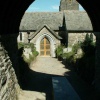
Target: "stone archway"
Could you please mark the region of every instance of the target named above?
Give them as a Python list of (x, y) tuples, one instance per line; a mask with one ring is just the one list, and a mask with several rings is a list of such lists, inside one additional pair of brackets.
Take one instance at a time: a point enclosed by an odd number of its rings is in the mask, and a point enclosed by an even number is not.
[[(3, 40), (5, 40), (10, 38), (5, 36), (4, 38), (3, 36), (5, 33), (5, 35), (10, 34), (17, 34), (19, 32), (19, 28), (22, 17), (24, 14), (24, 13), (31, 3), (35, 1), (36, 0), (1, 0), (0, 3), (1, 1), (0, 5), (1, 4), (0, 8), (3, 10), (1, 10), (0, 23), (0, 34), (3, 34), (2, 37)], [(96, 34), (100, 34), (100, 8), (100, 4), (99, 0), (98, 1), (92, 0), (93, 1), (89, 0), (77, 0), (84, 8), (87, 12), (91, 20), (93, 27), (93, 31), (95, 32), (99, 32)], [(5, 50), (7, 50), (9, 54), (12, 59), (13, 66), (19, 65), (17, 63), (16, 65), (16, 60), (13, 59), (13, 58), (15, 55), (17, 59), (17, 43), (16, 41), (17, 37), (16, 35), (16, 39), (12, 37), (11, 37), (13, 40), (14, 44), (15, 43), (13, 46), (12, 42), (9, 41), (9, 43), (7, 46), (6, 41), (4, 45), (7, 49)], [(100, 94), (100, 62), (99, 64), (100, 56), (100, 51), (99, 53), (100, 43), (99, 45), (100, 41), (100, 35), (96, 35), (97, 37), (98, 44), (97, 49), (97, 57), (96, 57), (98, 60), (96, 62), (97, 65), (96, 66), (98, 65), (98, 69), (96, 69), (97, 77), (96, 82), (97, 86), (96, 90), (97, 88)], [(13, 48), (14, 50), (11, 49)], [(6, 37), (7, 38), (5, 39), (5, 38)], [(18, 66), (17, 67), (18, 69)]]
[[(48, 39), (49, 42), (50, 40), (50, 55), (51, 57), (55, 57), (55, 47), (56, 49), (55, 44), (56, 44), (54, 40), (50, 35), (45, 33), (46, 34), (42, 34), (36, 41), (35, 45), (36, 49), (39, 53), (39, 56), (41, 54), (40, 50), (41, 52), (40, 47), (41, 40), (45, 39), (44, 38)], [(47, 49), (47, 51), (48, 51), (48, 50)]]

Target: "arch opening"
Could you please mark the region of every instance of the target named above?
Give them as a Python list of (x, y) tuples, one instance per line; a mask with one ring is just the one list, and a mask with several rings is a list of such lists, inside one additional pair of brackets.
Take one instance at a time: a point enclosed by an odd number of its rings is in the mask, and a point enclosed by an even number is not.
[[(49, 35), (48, 34), (44, 34), (40, 36), (36, 41), (35, 45), (36, 49), (39, 53), (39, 56), (48, 56), (55, 57), (55, 42), (53, 38)], [(43, 43), (42, 44), (42, 42), (43, 42)], [(46, 43), (47, 42), (49, 43)], [(41, 46), (42, 46), (42, 47), (41, 48)]]
[[(0, 18), (1, 20), (1, 25), (0, 23), (1, 28), (1, 32), (0, 33), (3, 34), (9, 34), (18, 33), (19, 31), (19, 25), (21, 21), (21, 19), (24, 13), (27, 8), (31, 3), (31, 2), (35, 0), (32, 0), (28, 1), (30, 0), (19, 1), (17, 0), (15, 4), (14, 2), (16, 1), (12, 2), (14, 1), (11, 2), (13, 3), (9, 2), (7, 4), (6, 0), (3, 7), (6, 6), (5, 9), (2, 10), (3, 13), (2, 14), (0, 17), (2, 18)], [(100, 28), (99, 29), (100, 24), (99, 26), (100, 22), (99, 24), (100, 20), (100, 13), (98, 13), (99, 10), (97, 9), (100, 9), (99, 6), (97, 6), (91, 5), (93, 4), (89, 1), (88, 3), (87, 0), (79, 0), (77, 1), (81, 3), (80, 4), (84, 7), (88, 14), (91, 20), (93, 26), (93, 30), (97, 32), (100, 32), (99, 30)], [(100, 3), (97, 1), (95, 2), (94, 0), (95, 5), (97, 5)], [(9, 8), (8, 12), (6, 14), (6, 9)], [(95, 9), (96, 10), (91, 10), (91, 9)], [(13, 19), (15, 20), (12, 20)]]

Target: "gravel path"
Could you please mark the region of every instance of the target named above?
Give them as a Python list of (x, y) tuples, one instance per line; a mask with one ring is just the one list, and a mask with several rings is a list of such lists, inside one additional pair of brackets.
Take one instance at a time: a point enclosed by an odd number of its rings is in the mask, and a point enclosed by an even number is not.
[[(66, 76), (66, 77), (70, 83), (79, 95), (81, 99), (82, 100), (95, 100), (92, 92), (93, 91), (90, 85), (89, 85), (82, 80), (78, 77), (73, 68), (74, 67), (69, 66), (71, 67), (65, 66), (60, 60), (59, 62), (56, 58), (46, 57), (37, 57), (36, 61), (32, 63), (31, 63), (29, 71), (28, 71), (26, 67), (26, 73), (23, 79), (24, 80), (23, 83), (23, 89), (19, 96), (19, 100), (53, 100), (52, 93), (52, 77), (55, 76)], [(24, 90), (26, 91), (23, 91)]]
[(56, 75), (64, 76), (65, 72), (66, 72), (70, 71), (64, 67), (66, 66), (61, 63), (61, 62), (54, 58), (48, 57), (38, 57), (36, 62), (30, 66), (32, 70), (35, 70), (33, 71), (44, 73)]
[[(25, 90), (22, 90), (19, 96), (19, 100), (52, 100), (52, 77), (58, 75), (56, 76), (60, 75), (58, 76), (64, 76), (64, 73), (68, 72), (69, 70), (65, 68), (65, 64), (64, 66), (60, 60), (59, 62), (56, 58), (46, 57), (37, 57), (37, 60), (35, 62), (31, 63), (30, 68), (31, 72), (27, 74), (31, 74), (29, 76), (29, 81), (27, 78), (28, 83), (29, 84), (25, 85)], [(26, 91), (27, 90), (29, 91)]]

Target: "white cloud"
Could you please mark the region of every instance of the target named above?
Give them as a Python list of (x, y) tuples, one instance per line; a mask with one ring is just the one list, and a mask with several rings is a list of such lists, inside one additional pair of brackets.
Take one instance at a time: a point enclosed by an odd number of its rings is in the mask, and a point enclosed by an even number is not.
[(57, 5), (53, 5), (52, 8), (56, 10), (59, 10), (59, 6)]

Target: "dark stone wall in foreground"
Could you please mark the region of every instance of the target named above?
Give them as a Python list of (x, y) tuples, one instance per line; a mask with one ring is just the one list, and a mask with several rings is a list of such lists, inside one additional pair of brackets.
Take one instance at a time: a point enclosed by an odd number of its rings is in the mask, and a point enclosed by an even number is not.
[(17, 100), (18, 98), (17, 97), (19, 89), (19, 87), (15, 73), (14, 68), (13, 70), (12, 64), (10, 60), (10, 58), (7, 53), (7, 52), (1, 44), (1, 40), (0, 43), (0, 100)]

